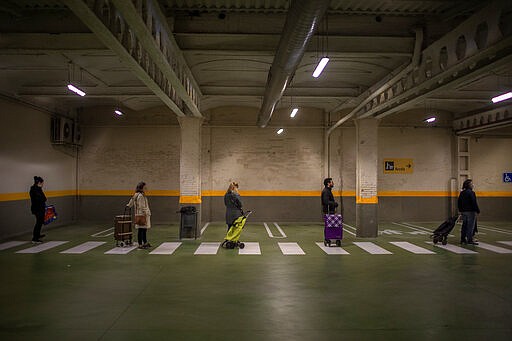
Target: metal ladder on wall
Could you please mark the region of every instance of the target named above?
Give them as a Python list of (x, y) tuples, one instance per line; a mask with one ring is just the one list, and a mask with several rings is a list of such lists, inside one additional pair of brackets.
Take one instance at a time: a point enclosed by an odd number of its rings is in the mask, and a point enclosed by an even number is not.
[(463, 137), (459, 136), (457, 139), (457, 179), (452, 179), (451, 184), (452, 216), (456, 215), (458, 211), (457, 206), (457, 195), (460, 190), (462, 185), (464, 181), (470, 178), (470, 137)]

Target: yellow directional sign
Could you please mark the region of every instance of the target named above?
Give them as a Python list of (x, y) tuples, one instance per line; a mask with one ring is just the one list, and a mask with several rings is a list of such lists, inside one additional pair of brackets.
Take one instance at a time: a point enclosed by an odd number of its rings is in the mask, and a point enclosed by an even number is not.
[(384, 159), (384, 173), (387, 174), (409, 174), (413, 173), (413, 159)]

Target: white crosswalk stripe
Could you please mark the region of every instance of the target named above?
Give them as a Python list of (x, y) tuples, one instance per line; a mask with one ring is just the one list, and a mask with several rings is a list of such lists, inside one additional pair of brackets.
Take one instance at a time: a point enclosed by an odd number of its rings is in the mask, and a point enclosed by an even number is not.
[(26, 241), (8, 241), (10, 242), (5, 242), (0, 244), (0, 251), (15, 247), (21, 245), (25, 244), (28, 242)]
[(498, 243), (500, 243), (510, 246), (512, 246), (512, 241), (498, 241)]
[[(451, 252), (458, 254), (477, 254), (477, 252), (467, 249), (453, 245), (449, 244), (445, 245), (439, 244), (434, 244), (435, 246), (440, 248), (445, 249)], [(432, 244), (433, 244), (432, 242), (427, 242), (425, 243)]]
[(180, 242), (164, 242), (149, 254), (164, 255), (169, 255), (173, 254), (182, 243)]
[(216, 255), (220, 246), (221, 243), (217, 242), (204, 242), (200, 244), (200, 245), (194, 253), (194, 255)]
[(239, 254), (242, 255), (261, 255), (261, 253), (260, 246), (258, 242), (244, 242), (244, 246), (245, 245), (243, 249), (239, 249)]
[(411, 252), (415, 254), (436, 254), (436, 253), (432, 251), (418, 246), (408, 242), (390, 242), (390, 243), (407, 251)]
[(119, 255), (126, 254), (132, 251), (138, 247), (135, 245), (131, 246), (123, 247), (116, 247), (104, 253), (107, 254), (114, 254)]
[(61, 245), (66, 243), (69, 241), (49, 241), (30, 248), (25, 249), (15, 252), (18, 253), (29, 254), (38, 253), (42, 252)]
[(284, 256), (285, 255), (305, 255), (305, 253), (302, 249), (298, 244), (299, 243), (291, 242), (279, 242), (278, 244), (280, 249)]
[(393, 253), (371, 242), (354, 242), (353, 244), (359, 247), (367, 252), (371, 254), (391, 254)]
[(323, 242), (316, 242), (316, 245), (323, 250), (326, 254), (331, 255), (349, 255), (349, 252), (340, 247), (333, 247), (325, 246)]
[(494, 252), (502, 254), (511, 254), (512, 252), (512, 250), (500, 247), (485, 243), (481, 242), (478, 243), (480, 244), (476, 247), (488, 250)]
[(107, 242), (103, 242), (89, 241), (69, 249), (63, 251), (60, 253), (69, 254), (81, 254), (91, 250), (97, 247), (106, 243)]

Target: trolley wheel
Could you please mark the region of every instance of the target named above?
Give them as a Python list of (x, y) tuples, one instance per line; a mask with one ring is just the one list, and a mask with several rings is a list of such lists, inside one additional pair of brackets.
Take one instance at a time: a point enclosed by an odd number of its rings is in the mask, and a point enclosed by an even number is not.
[(433, 239), (433, 243), (436, 244), (440, 241), (439, 240), (437, 236), (434, 236)]
[(330, 248), (331, 245), (331, 240), (327, 240), (327, 243)]
[(324, 240), (324, 246), (327, 246), (328, 244), (327, 240)]
[(119, 244), (120, 247), (124, 247), (125, 245), (125, 244), (122, 240)]
[(235, 246), (233, 242), (232, 241), (228, 241), (228, 243), (226, 245), (227, 248), (230, 249), (234, 249)]
[(242, 249), (246, 246), (245, 245), (243, 242), (239, 244), (239, 248)]
[(341, 247), (341, 240), (336, 240), (336, 246)]
[(447, 236), (444, 236), (442, 240), (442, 245), (447, 245)]

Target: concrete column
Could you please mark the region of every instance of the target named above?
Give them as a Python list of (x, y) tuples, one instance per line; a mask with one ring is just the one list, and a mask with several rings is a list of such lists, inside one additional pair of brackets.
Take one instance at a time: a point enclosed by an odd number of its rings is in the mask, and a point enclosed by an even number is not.
[[(195, 228), (199, 229), (201, 218), (201, 204), (202, 200), (201, 195), (201, 140), (202, 118), (190, 117), (178, 117), (181, 133), (180, 164), (180, 206), (195, 206), (198, 211), (198, 226)], [(186, 237), (194, 237), (193, 236), (184, 236)]]
[(378, 121), (375, 119), (364, 119), (360, 120), (356, 120), (356, 154), (356, 224), (358, 237), (377, 237), (378, 233), (378, 207), (377, 186), (378, 164)]

